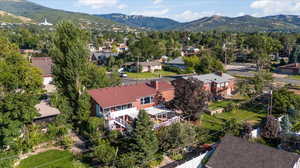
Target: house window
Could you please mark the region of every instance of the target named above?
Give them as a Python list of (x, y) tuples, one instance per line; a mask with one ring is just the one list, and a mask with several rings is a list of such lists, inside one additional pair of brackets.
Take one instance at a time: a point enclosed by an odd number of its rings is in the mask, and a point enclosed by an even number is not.
[(104, 108), (104, 113), (106, 113), (110, 112), (110, 108), (106, 108), (105, 110)]
[(116, 108), (115, 106), (115, 111), (121, 111), (122, 110), (122, 106), (117, 106)]
[(153, 103), (153, 99), (154, 99), (152, 95), (151, 97), (147, 97), (141, 98), (141, 104), (149, 104)]

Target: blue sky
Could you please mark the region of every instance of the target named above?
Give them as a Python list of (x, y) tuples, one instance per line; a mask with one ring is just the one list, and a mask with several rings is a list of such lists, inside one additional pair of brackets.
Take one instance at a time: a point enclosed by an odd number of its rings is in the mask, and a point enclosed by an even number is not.
[(202, 17), (214, 15), (232, 16), (250, 15), (257, 16), (261, 16), (281, 14), (287, 14), (300, 15), (300, 0), (29, 0), (48, 7), (66, 10), (94, 14), (119, 13), (150, 16), (171, 18), (183, 22), (198, 19)]

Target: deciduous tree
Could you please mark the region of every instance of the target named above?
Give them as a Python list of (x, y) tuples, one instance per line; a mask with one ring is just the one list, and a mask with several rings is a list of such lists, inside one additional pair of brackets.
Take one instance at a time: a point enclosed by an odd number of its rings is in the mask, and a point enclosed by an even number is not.
[(175, 87), (175, 97), (172, 101), (167, 104), (169, 108), (182, 111), (184, 116), (185, 116), (192, 119), (197, 119), (198, 115), (202, 114), (207, 107), (207, 103), (209, 99), (210, 95), (203, 88), (203, 82), (193, 78), (190, 78), (186, 79), (179, 79), (172, 82)]

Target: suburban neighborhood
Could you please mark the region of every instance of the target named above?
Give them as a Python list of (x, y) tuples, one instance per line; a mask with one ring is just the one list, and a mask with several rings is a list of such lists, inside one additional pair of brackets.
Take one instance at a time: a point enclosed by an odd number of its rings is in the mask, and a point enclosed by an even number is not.
[[(278, 2), (251, 0), (250, 5), (243, 2), (235, 2), (236, 8), (232, 9), (233, 3), (217, 1), (212, 3), (173, 1), (169, 0), (121, 1), (90, 1), (84, 0), (74, 1), (0, 0), (0, 168), (300, 168), (300, 19), (296, 1)], [(205, 12), (204, 7), (217, 10), (213, 13)], [(179, 7), (186, 11), (180, 14)]]

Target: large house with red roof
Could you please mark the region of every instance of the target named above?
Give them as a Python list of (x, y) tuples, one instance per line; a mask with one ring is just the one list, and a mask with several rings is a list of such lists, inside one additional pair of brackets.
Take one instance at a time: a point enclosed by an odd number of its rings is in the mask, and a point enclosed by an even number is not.
[(178, 119), (175, 114), (175, 113), (162, 107), (155, 103), (155, 98), (158, 94), (162, 96), (165, 100), (165, 101), (169, 101), (173, 99), (175, 94), (175, 90), (174, 86), (170, 83), (165, 81), (153, 81), (148, 83), (136, 83), (138, 84), (120, 86), (105, 88), (90, 90), (88, 92), (92, 99), (93, 114), (97, 116), (102, 117), (107, 121), (107, 125), (109, 129), (114, 130), (121, 130), (130, 129), (130, 124), (138, 115), (140, 110), (144, 110), (154, 119), (156, 129), (162, 125), (168, 125), (169, 123)]

